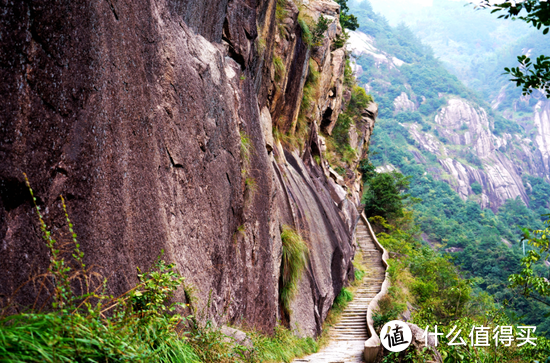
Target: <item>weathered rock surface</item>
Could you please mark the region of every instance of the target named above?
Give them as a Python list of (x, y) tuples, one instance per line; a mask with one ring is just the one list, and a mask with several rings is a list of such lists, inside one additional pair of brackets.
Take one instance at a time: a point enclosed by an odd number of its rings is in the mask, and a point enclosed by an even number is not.
[(396, 113), (409, 111), (410, 112), (416, 111), (416, 106), (413, 101), (410, 100), (405, 92), (402, 92), (394, 101), (394, 110)]
[[(147, 269), (164, 249), (166, 261), (174, 261), (188, 284), (195, 287), (198, 300), (193, 307), (206, 310), (206, 318), (222, 323), (243, 323), (269, 333), (283, 317), (278, 294), (282, 244), (280, 235), (282, 224), (290, 225), (303, 235), (310, 248), (308, 269), (302, 278), (289, 323), (304, 335), (317, 335), (335, 296), (353, 273), (353, 232), (357, 219), (357, 189), (352, 199), (344, 198), (323, 164), (317, 165), (313, 156), (322, 156), (323, 139), (317, 134), (322, 125), (329, 133), (342, 107), (344, 49), (331, 50), (331, 42), (341, 30), (337, 21), (330, 25), (324, 45), (310, 49), (304, 42), (296, 20), (298, 8), (289, 1), (283, 26), (275, 18), (276, 1), (160, 1), (139, 3), (79, 0), (70, 2), (18, 2), (7, 4), (0, 17), (2, 96), (4, 108), (0, 115), (0, 270), (0, 294), (8, 296), (32, 276), (45, 271), (49, 257), (38, 232), (37, 222), (22, 175), (26, 171), (48, 224), (59, 241), (69, 241), (58, 195), (64, 194), (86, 262), (108, 276), (111, 291), (116, 296), (137, 282), (136, 267)], [(284, 133), (294, 130), (310, 61), (321, 75), (313, 112), (308, 117), (309, 136), (303, 142), (300, 153), (273, 138), (273, 125)], [(308, 10), (314, 19), (322, 14), (335, 20), (340, 9), (333, 1), (310, 1)], [(367, 145), (377, 111), (369, 109), (357, 145)], [(37, 292), (30, 283), (21, 290), (17, 300), (24, 304), (34, 301)], [(277, 81), (272, 58), (280, 56), (286, 71)], [(242, 142), (250, 138), (249, 160), (243, 156)]]
[(542, 161), (538, 174), (544, 174), (548, 177), (550, 177), (550, 101), (539, 101), (535, 108), (534, 125), (536, 132), (535, 140), (541, 161)]
[(377, 67), (384, 63), (390, 69), (402, 66), (405, 62), (382, 51), (376, 48), (374, 39), (368, 35), (359, 31), (350, 31), (349, 33), (350, 37), (348, 41), (348, 48), (356, 58), (357, 57), (363, 55), (367, 55), (373, 58)]
[[(436, 155), (447, 176), (442, 176), (457, 192), (464, 200), (475, 194), (471, 188), (471, 184), (475, 182), (479, 183), (484, 191), (476, 199), (483, 208), (490, 208), (495, 211), (508, 199), (519, 197), (527, 204), (528, 200), (522, 180), (522, 168), (512, 161), (507, 153), (502, 152), (500, 148), (510, 143), (512, 139), (511, 135), (497, 136), (491, 131), (492, 126), (486, 113), (483, 109), (474, 107), (462, 99), (449, 99), (447, 106), (443, 107), (435, 118), (437, 132), (440, 138), (428, 133), (421, 131), (418, 125), (414, 124), (409, 127), (409, 131), (412, 137), (419, 143), (420, 147)], [(458, 151), (452, 148), (453, 145), (465, 147)], [(446, 143), (440, 142), (441, 137), (446, 139)]]

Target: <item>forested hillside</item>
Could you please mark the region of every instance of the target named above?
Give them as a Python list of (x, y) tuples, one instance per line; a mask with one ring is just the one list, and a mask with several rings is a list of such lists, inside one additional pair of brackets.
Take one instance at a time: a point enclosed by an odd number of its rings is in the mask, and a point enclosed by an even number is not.
[(550, 54), (550, 44), (542, 33), (523, 22), (510, 19), (499, 19), (488, 10), (480, 8), (467, 1), (434, 0), (431, 6), (419, 6), (412, 2), (398, 2), (395, 7), (383, 1), (373, 1), (373, 8), (386, 16), (391, 24), (406, 24), (421, 41), (431, 47), (435, 56), (450, 73), (457, 76), (467, 87), (475, 90), (482, 98), (506, 117), (520, 122), (526, 119), (532, 119), (534, 108), (543, 95), (536, 93), (529, 97), (521, 97), (521, 89), (516, 87), (503, 72), (505, 67), (517, 66), (517, 56), (521, 54), (536, 56), (543, 54)]
[[(490, 91), (480, 92), (468, 88), (436, 58), (431, 48), (423, 44), (406, 25), (391, 27), (383, 16), (375, 13), (367, 0), (352, 7), (359, 20), (360, 28), (351, 34), (350, 42), (356, 64), (354, 68), (360, 81), (372, 95), (381, 108), (373, 136), (369, 161), (380, 171), (396, 170), (410, 178), (409, 202), (421, 231), (419, 235), (423, 243), (449, 256), (471, 281), (477, 293), (487, 292), (512, 315), (526, 323), (537, 325), (540, 331), (550, 332), (550, 322), (543, 314), (549, 311), (544, 305), (524, 298), (507, 287), (508, 275), (519, 272), (522, 251), (520, 227), (542, 228), (542, 213), (550, 213), (548, 199), (550, 188), (545, 158), (544, 133), (548, 104), (539, 96), (520, 101), (516, 90), (505, 94), (494, 109), (490, 106)], [(523, 103), (531, 106), (522, 124), (510, 115), (510, 111), (521, 112)], [(548, 267), (542, 264), (536, 270), (548, 276)]]

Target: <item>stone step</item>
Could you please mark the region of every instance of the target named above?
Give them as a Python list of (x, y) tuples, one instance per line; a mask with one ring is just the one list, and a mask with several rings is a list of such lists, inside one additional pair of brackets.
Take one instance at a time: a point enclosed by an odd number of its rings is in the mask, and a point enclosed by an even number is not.
[(353, 318), (353, 320), (350, 316), (349, 320), (341, 320), (338, 324), (338, 325), (359, 324), (365, 325), (366, 323), (366, 319), (365, 321), (366, 316), (364, 316), (360, 318)]
[(337, 324), (330, 328), (329, 333), (330, 343), (319, 352), (306, 357), (294, 360), (294, 362), (339, 363), (358, 363), (362, 362), (364, 343), (368, 338), (366, 316), (368, 307), (373, 298), (380, 292), (386, 273), (381, 254), (374, 242), (369, 229), (361, 219), (356, 228), (356, 241), (362, 253), (362, 262), (370, 269), (361, 284), (354, 293), (354, 298), (343, 311)]

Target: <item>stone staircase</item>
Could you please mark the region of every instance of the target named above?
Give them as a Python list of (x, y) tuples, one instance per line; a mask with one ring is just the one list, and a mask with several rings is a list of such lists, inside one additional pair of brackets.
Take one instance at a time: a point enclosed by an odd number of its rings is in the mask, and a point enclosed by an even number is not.
[(363, 362), (364, 343), (368, 338), (366, 318), (367, 309), (370, 302), (380, 290), (385, 276), (385, 269), (382, 263), (382, 253), (376, 248), (367, 226), (360, 218), (356, 231), (357, 242), (363, 255), (363, 264), (369, 268), (363, 281), (354, 294), (354, 298), (342, 314), (339, 322), (329, 330), (330, 343), (317, 353), (295, 360), (293, 362), (345, 363), (352, 362)]

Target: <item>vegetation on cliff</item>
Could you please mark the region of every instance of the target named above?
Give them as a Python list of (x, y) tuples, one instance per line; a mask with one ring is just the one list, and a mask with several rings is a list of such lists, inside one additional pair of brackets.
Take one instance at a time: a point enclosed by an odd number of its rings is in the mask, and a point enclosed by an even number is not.
[(290, 304), (298, 290), (297, 284), (306, 265), (307, 261), (307, 255), (308, 247), (300, 235), (295, 230), (290, 227), (285, 225), (281, 233), (282, 247), (281, 274), (281, 286), (280, 290), (282, 305), (286, 314), (290, 314), (291, 312)]

